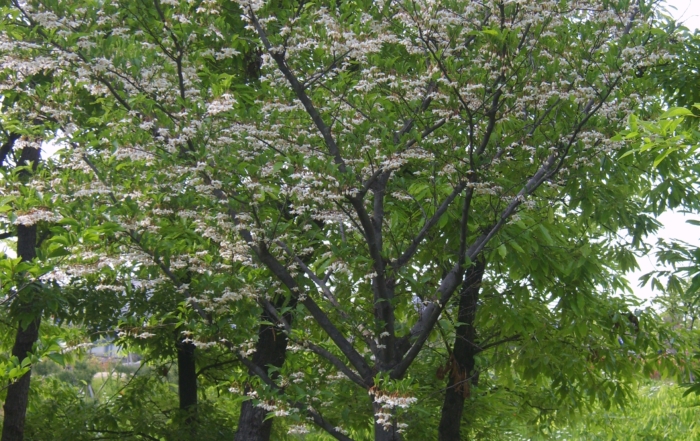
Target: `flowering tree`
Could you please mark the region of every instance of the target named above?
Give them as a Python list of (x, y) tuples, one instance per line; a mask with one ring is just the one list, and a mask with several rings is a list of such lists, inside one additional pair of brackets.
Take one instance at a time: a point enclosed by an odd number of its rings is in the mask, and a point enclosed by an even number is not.
[[(67, 201), (90, 201), (67, 215), (89, 240), (70, 239), (72, 265), (62, 269), (67, 281), (98, 280), (101, 289), (133, 289), (169, 305), (148, 317), (167, 316), (179, 348), (224, 347), (249, 371), (240, 387), (251, 399), (243, 403), (237, 439), (269, 439), (268, 412), (298, 421), (289, 432), (303, 434), (305, 416), (337, 439), (350, 439), (347, 431), (322, 416), (315, 401), (338, 403), (360, 392), (371, 400), (353, 410), (363, 415), (371, 408), (375, 440), (398, 440), (409, 427), (402, 416), (416, 401), (424, 380), (410, 372), (429, 365), (435, 334), (445, 333), (456, 341), (439, 346), (448, 386), (438, 437), (455, 440), (481, 352), (551, 334), (531, 325), (515, 329), (502, 301), (490, 302), (480, 331), (476, 311), (484, 285), (495, 300), (498, 292), (519, 292), (505, 303), (534, 317), (548, 316), (548, 304), (558, 299), (562, 314), (549, 316), (551, 325), (571, 332), (581, 346), (620, 350), (616, 338), (586, 340), (588, 327), (605, 336), (620, 319), (603, 308), (625, 309), (627, 305), (593, 294), (600, 285), (610, 292), (625, 286), (617, 278), (605, 283), (607, 271), (628, 269), (629, 264), (595, 263), (596, 255), (631, 258), (618, 250), (601, 227), (633, 229), (637, 239), (653, 226), (627, 197), (631, 193), (611, 163), (622, 143), (610, 140), (638, 104), (639, 70), (658, 60), (657, 42), (647, 34), (652, 6), (644, 2), (614, 1), (469, 2), (451, 1), (342, 2), (323, 5), (301, 2), (155, 2), (15, 2), (6, 11), (6, 69), (30, 68), (52, 75), (53, 93), (41, 99), (40, 115), (64, 130), (70, 181), (55, 182), (53, 190)], [(123, 337), (156, 338), (158, 325), (144, 330), (143, 317), (133, 320)], [(334, 374), (307, 378), (317, 364)], [(558, 376), (560, 384), (582, 384), (579, 377)], [(594, 369), (608, 369), (600, 356), (594, 356)], [(83, 215), (99, 225), (82, 230)], [(624, 215), (608, 226), (613, 209)], [(315, 397), (315, 390), (337, 392)], [(588, 296), (571, 288), (579, 284)]]
[[(14, 221), (16, 234), (8, 230), (6, 237), (16, 236), (17, 240), (16, 250), (18, 259), (11, 261), (7, 259), (3, 262), (11, 277), (7, 286), (15, 288), (6, 291), (7, 301), (12, 301), (15, 315), (21, 317), (17, 324), (17, 332), (12, 349), (12, 355), (19, 368), (27, 368), (26, 360), (31, 354), (34, 345), (38, 339), (41, 311), (32, 303), (41, 303), (36, 301), (39, 289), (36, 285), (36, 271), (33, 277), (29, 271), (32, 267), (31, 263), (37, 256), (36, 252), (38, 223), (47, 212), (33, 208), (32, 202), (36, 203), (36, 195), (31, 186), (25, 186), (31, 175), (31, 171), (36, 169), (40, 159), (39, 146), (26, 140), (23, 146), (19, 145), (22, 138), (17, 132), (9, 132), (2, 149), (4, 154), (0, 161), (0, 166), (4, 161), (10, 162), (10, 157), (14, 152), (18, 172), (14, 187), (20, 203), (29, 209), (26, 213), (17, 217)], [(27, 409), (30, 373), (22, 369), (13, 375), (9, 373), (9, 379), (13, 381), (8, 387), (7, 398), (4, 408), (5, 422), (3, 426), (3, 439), (18, 439), (23, 430), (24, 416)], [(19, 196), (24, 189), (25, 197)]]
[[(11, 350), (0, 364), (0, 378), (7, 382), (2, 439), (14, 440), (22, 437), (28, 400), (31, 363), (48, 354), (59, 362), (62, 358), (55, 343), (47, 339), (39, 344), (39, 331), (42, 313), (55, 309), (56, 301), (55, 291), (51, 285), (43, 283), (40, 277), (50, 270), (52, 265), (62, 254), (51, 236), (51, 229), (60, 217), (52, 212), (53, 204), (50, 196), (43, 191), (48, 177), (47, 171), (40, 167), (42, 138), (53, 131), (51, 125), (22, 115), (19, 119), (4, 118), (1, 125), (0, 169), (2, 176), (0, 183), (2, 198), (0, 199), (2, 232), (0, 237), (14, 242), (12, 251), (4, 247), (0, 261), (3, 270), (0, 285), (3, 298), (3, 325), (11, 329), (2, 331), (12, 335)], [(11, 87), (3, 90), (3, 110), (11, 114), (13, 108), (32, 107), (31, 95), (42, 95), (47, 82), (29, 72), (18, 72), (4, 78)]]
[[(105, 10), (97, 4), (88, 11), (76, 5), (58, 6), (54, 11), (19, 3), (8, 9), (6, 41), (11, 41), (17, 51), (5, 57), (7, 91), (17, 86), (16, 77), (23, 79), (39, 71), (52, 77), (54, 88), (36, 100), (43, 105), (12, 108), (12, 117), (24, 116), (50, 122), (69, 136), (64, 140), (68, 158), (66, 179), (52, 181), (49, 189), (62, 203), (63, 222), (73, 231), (61, 243), (72, 252), (70, 264), (51, 276), (80, 293), (92, 288), (106, 296), (120, 296), (110, 318), (96, 313), (89, 296), (75, 305), (78, 312), (92, 313), (89, 322), (102, 319), (101, 330), (123, 317), (121, 337), (138, 340), (156, 338), (158, 329), (177, 332), (181, 409), (188, 409), (197, 403), (197, 387), (193, 354), (195, 344), (206, 348), (219, 341), (227, 348), (255, 352), (253, 359), (241, 358), (253, 369), (263, 369), (270, 363), (279, 365), (279, 351), (264, 355), (271, 342), (280, 341), (283, 361), (287, 339), (272, 332), (271, 325), (260, 325), (257, 352), (251, 347), (250, 334), (238, 331), (226, 336), (225, 329), (254, 330), (260, 308), (246, 314), (246, 308), (257, 306), (258, 286), (249, 287), (230, 255), (218, 251), (231, 224), (220, 217), (217, 195), (204, 191), (212, 188), (202, 183), (202, 172), (192, 140), (186, 141), (202, 118), (213, 118), (212, 133), (223, 123), (216, 115), (229, 108), (225, 96), (219, 105), (206, 106), (206, 96), (191, 96), (192, 87), (202, 87), (205, 94), (219, 94), (235, 80), (229, 72), (238, 72), (241, 78), (255, 78), (257, 58), (253, 52), (250, 60), (230, 59), (238, 51), (224, 45), (223, 31), (229, 36), (238, 23), (234, 15), (212, 21), (206, 6), (197, 12), (202, 21), (182, 31), (184, 41), (198, 34), (200, 49), (195, 59), (173, 60), (162, 45), (179, 44), (179, 36), (170, 32), (159, 3), (106, 5), (108, 12), (119, 12), (110, 20), (104, 20)], [(97, 147), (120, 131), (131, 133), (130, 123), (123, 116), (144, 118), (132, 140), (120, 139), (119, 167), (101, 161), (107, 159)], [(177, 304), (188, 298), (196, 315), (214, 330), (193, 342), (189, 314), (177, 315)], [(118, 50), (123, 67), (136, 65), (133, 78), (123, 77), (106, 67), (102, 51)], [(242, 420), (255, 426), (252, 431), (269, 430), (270, 421), (264, 422), (266, 411), (245, 403)], [(107, 41), (108, 47), (95, 48), (83, 35), (74, 34), (77, 26), (98, 36), (107, 31), (115, 37)], [(211, 78), (201, 83), (189, 65), (208, 62)], [(145, 62), (157, 65), (163, 56), (176, 63), (151, 73), (137, 67)], [(195, 111), (194, 120), (183, 121), (179, 115), (183, 98)], [(166, 164), (147, 150), (160, 151), (164, 145), (175, 153)], [(65, 29), (64, 16), (84, 18), (67, 24), (71, 31), (55, 41), (54, 29)], [(163, 172), (155, 183), (146, 175), (133, 175), (137, 167), (143, 171), (154, 168)], [(235, 324), (222, 316), (232, 302), (238, 305)], [(150, 32), (152, 44), (147, 52), (138, 52), (144, 32)], [(94, 103), (91, 93), (109, 92), (109, 101)], [(38, 32), (19, 42), (16, 36), (30, 30)], [(168, 188), (159, 203), (153, 204), (150, 198)], [(139, 293), (154, 305), (144, 310)], [(172, 129), (183, 134), (177, 141), (166, 132)], [(154, 127), (153, 119), (159, 119), (169, 127)], [(150, 28), (166, 33), (164, 42)], [(222, 223), (213, 228), (201, 219)], [(162, 352), (163, 338), (153, 343)], [(246, 408), (253, 412), (252, 418), (245, 418)], [(72, 319), (85, 319), (84, 314), (74, 314)], [(178, 90), (172, 95), (170, 85), (177, 84)], [(207, 205), (212, 209), (211, 217), (205, 214)], [(92, 62), (102, 66), (93, 71)], [(215, 250), (213, 261), (208, 250)], [(159, 218), (157, 227), (151, 223)]]
[[(580, 179), (619, 147), (605, 135), (613, 121), (623, 121), (635, 96), (625, 90), (640, 65), (655, 61), (655, 55), (636, 43), (632, 29), (646, 14), (643, 4), (586, 2), (567, 4), (539, 2), (534, 5), (495, 3), (484, 6), (431, 2), (389, 3), (368, 7), (282, 9), (258, 3), (242, 3), (243, 12), (267, 52), (263, 59), (263, 71), (270, 96), (250, 124), (238, 127), (239, 139), (248, 143), (249, 154), (264, 161), (261, 171), (250, 181), (247, 206), (233, 197), (245, 193), (229, 189), (241, 238), (311, 314), (345, 360), (327, 357), (360, 386), (368, 388), (373, 399), (376, 439), (397, 439), (401, 430), (396, 421), (397, 401), (389, 400), (377, 376), (400, 381), (425, 345), (446, 305), (471, 272), (465, 272), (473, 263), (478, 274), (483, 252), (504, 229), (532, 211), (544, 210), (582, 184)], [(268, 217), (262, 203), (268, 194), (281, 194), (293, 217)], [(353, 316), (371, 311), (374, 321), (356, 324), (362, 344), (348, 341), (345, 316)], [(328, 303), (328, 309), (321, 307), (309, 289), (310, 280)], [(465, 377), (466, 366), (457, 366), (452, 382)], [(444, 427), (443, 439), (454, 438), (455, 429)], [(322, 237), (311, 247), (299, 237)], [(407, 307), (411, 298), (419, 304), (418, 313)]]

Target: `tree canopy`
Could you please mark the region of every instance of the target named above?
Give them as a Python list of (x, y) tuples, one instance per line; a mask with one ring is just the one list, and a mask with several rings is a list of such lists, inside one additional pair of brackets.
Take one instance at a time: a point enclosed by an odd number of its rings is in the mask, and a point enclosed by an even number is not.
[[(625, 273), (636, 267), (635, 254), (649, 250), (644, 240), (660, 226), (654, 217), (667, 208), (695, 209), (695, 155), (672, 146), (686, 112), (675, 108), (663, 113), (664, 67), (678, 60), (675, 36), (653, 2), (621, 0), (491, 1), (434, 0), (306, 2), (135, 0), (75, 1), (9, 1), (0, 20), (3, 146), (0, 214), (4, 237), (17, 237), (15, 257), (9, 250), (2, 260), (4, 344), (18, 348), (4, 362), (7, 387), (2, 441), (47, 438), (52, 433), (71, 439), (298, 439), (378, 440), (554, 437), (590, 410), (619, 408), (633, 401), (640, 380), (651, 375), (684, 375), (685, 348), (673, 343), (685, 332), (633, 297)], [(141, 356), (143, 372), (103, 381), (110, 394), (95, 391), (89, 374), (80, 388), (44, 374), (32, 409), (29, 374), (48, 359), (71, 365), (71, 348), (104, 337)], [(629, 146), (651, 132), (661, 156), (643, 155), (652, 143)], [(38, 161), (51, 144), (58, 152)], [(661, 117), (661, 130), (644, 120)]]

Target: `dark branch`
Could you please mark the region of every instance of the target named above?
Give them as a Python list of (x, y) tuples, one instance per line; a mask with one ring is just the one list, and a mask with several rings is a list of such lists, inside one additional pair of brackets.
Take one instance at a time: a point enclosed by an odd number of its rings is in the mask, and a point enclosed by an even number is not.
[(5, 160), (14, 147), (15, 142), (22, 136), (16, 133), (10, 133), (7, 140), (0, 148), (0, 167), (3, 165)]
[(432, 228), (437, 224), (442, 215), (446, 212), (450, 205), (459, 194), (466, 187), (466, 182), (460, 182), (453, 190), (453, 191), (443, 202), (438, 208), (432, 217), (428, 220), (403, 254), (395, 261), (391, 263), (393, 268), (397, 269), (408, 263), (417, 250), (420, 244), (430, 230)]
[(342, 173), (346, 171), (346, 166), (344, 161), (341, 156), (340, 151), (331, 132), (330, 128), (323, 120), (321, 115), (307, 95), (303, 85), (302, 85), (286, 63), (285, 54), (275, 50), (269, 40), (265, 31), (259, 22), (253, 10), (249, 9), (249, 16), (263, 44), (270, 55), (275, 61), (279, 69), (289, 82), (297, 97), (304, 107), (322, 136), (328, 149), (339, 169)]
[(481, 346), (477, 346), (478, 350), (478, 352), (482, 352), (488, 349), (499, 345), (504, 343), (522, 340), (522, 336), (519, 334), (515, 334), (515, 335), (498, 340)]

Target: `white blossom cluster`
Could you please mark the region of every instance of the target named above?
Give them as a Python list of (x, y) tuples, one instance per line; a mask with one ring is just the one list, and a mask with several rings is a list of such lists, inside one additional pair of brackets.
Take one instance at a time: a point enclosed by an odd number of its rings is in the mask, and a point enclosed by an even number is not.
[(310, 432), (307, 426), (302, 424), (303, 425), (293, 425), (289, 428), (287, 433), (291, 435), (302, 435), (307, 434)]
[(130, 338), (147, 339), (156, 336), (156, 334), (147, 331), (143, 331), (139, 332), (135, 329), (131, 329), (125, 330), (121, 329), (117, 329), (117, 335), (119, 338), (132, 337)]
[(31, 226), (41, 221), (53, 223), (59, 221), (64, 217), (60, 213), (56, 213), (49, 210), (37, 208), (25, 213), (17, 215), (17, 216), (13, 223), (15, 225)]
[(411, 405), (417, 402), (417, 399), (414, 397), (408, 397), (399, 395), (395, 393), (391, 394), (385, 393), (376, 389), (369, 390), (370, 395), (374, 397), (374, 402), (381, 405), (383, 407), (391, 409), (398, 407), (398, 408), (407, 409)]

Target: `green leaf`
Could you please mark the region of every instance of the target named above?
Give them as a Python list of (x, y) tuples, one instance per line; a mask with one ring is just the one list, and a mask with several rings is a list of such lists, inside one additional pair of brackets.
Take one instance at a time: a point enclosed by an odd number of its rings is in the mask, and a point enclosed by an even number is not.
[(681, 107), (673, 107), (667, 111), (662, 114), (659, 118), (661, 119), (665, 119), (670, 118), (681, 116), (693, 116), (693, 113), (689, 109)]
[(501, 244), (497, 249), (498, 253), (499, 254), (501, 258), (505, 258), (507, 254), (507, 250), (505, 244)]
[(64, 355), (56, 352), (52, 352), (52, 353), (47, 354), (47, 357), (56, 363), (62, 366), (65, 366), (65, 359)]

